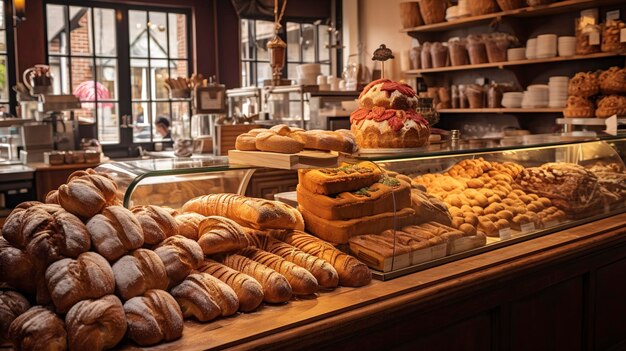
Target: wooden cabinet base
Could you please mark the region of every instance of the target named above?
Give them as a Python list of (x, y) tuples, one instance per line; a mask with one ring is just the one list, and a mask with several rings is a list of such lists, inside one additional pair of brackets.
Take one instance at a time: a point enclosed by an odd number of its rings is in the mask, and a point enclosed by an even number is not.
[(294, 350), (391, 349), (414, 350), (555, 350), (608, 349), (625, 345), (626, 333), (626, 214), (621, 214), (602, 220), (426, 270), (385, 282), (376, 281), (364, 288), (340, 288), (330, 292), (321, 292), (317, 298), (294, 301), (278, 306), (264, 306), (258, 311), (222, 319), (206, 324), (186, 322), (183, 338), (174, 342), (160, 345), (154, 349), (221, 349), (225, 348)]

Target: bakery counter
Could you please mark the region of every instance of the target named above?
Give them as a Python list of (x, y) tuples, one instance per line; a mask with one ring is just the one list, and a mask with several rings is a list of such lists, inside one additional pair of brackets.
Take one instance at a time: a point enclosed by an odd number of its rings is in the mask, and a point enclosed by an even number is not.
[(75, 171), (84, 169), (97, 167), (100, 163), (82, 163), (70, 164), (52, 165), (44, 163), (29, 163), (28, 167), (35, 169), (35, 178), (36, 200), (43, 202), (47, 193), (51, 190), (55, 189), (66, 182), (69, 175)]
[[(500, 349), (523, 350), (543, 347), (573, 350), (594, 347), (608, 349), (626, 343), (626, 285), (623, 277), (626, 273), (626, 213), (614, 216), (496, 250), (442, 265), (384, 282), (375, 281), (363, 288), (342, 288), (282, 305), (265, 307), (253, 313), (242, 314), (205, 324), (186, 322), (182, 339), (150, 348), (150, 350), (261, 349), (407, 349), (467, 349), (468, 344), (477, 350)], [(139, 349), (129, 343), (119, 347), (126, 350)]]

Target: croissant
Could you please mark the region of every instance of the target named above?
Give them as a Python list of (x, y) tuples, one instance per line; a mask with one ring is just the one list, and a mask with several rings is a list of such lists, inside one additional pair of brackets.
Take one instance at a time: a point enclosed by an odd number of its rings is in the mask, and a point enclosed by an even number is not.
[(238, 250), (249, 246), (248, 239), (244, 232), (243, 228), (235, 222), (227, 218), (218, 216), (209, 216), (202, 220), (198, 227), (198, 242), (204, 253), (208, 255), (218, 253), (228, 252)]
[(227, 316), (235, 314), (239, 307), (239, 302), (236, 294), (229, 286), (220, 280), (206, 273), (195, 273), (188, 276), (183, 282), (172, 289), (171, 293), (180, 306), (184, 317), (194, 317), (200, 321), (205, 322), (213, 319), (220, 315)]
[(143, 230), (144, 236), (144, 244), (155, 245), (167, 238), (178, 234), (178, 225), (175, 219), (170, 215), (168, 211), (160, 207), (150, 205), (148, 206), (136, 206), (131, 209), (131, 211), (137, 218)]
[(108, 260), (112, 262), (130, 251), (141, 247), (144, 242), (143, 230), (139, 222), (132, 212), (121, 206), (111, 206), (104, 209), (101, 214), (97, 214), (87, 222), (86, 227), (90, 235), (95, 251), (99, 253)]
[(264, 301), (271, 303), (280, 303), (288, 301), (292, 295), (292, 289), (286, 278), (274, 270), (266, 266), (241, 255), (234, 254), (225, 257), (222, 263), (227, 266), (233, 269), (250, 276), (259, 282), (263, 286)]
[(239, 195), (222, 193), (202, 196), (190, 200), (182, 206), (185, 212), (195, 212), (205, 216), (223, 216), (231, 219), (243, 226), (258, 229), (292, 229), (303, 230), (304, 226), (304, 222), (302, 216), (299, 211), (290, 206), (280, 202), (247, 197)]
[(67, 335), (64, 322), (56, 314), (41, 306), (36, 306), (31, 308), (16, 318), (10, 326), (9, 331), (9, 339), (11, 340), (16, 351), (59, 350), (67, 350)]
[(124, 304), (124, 309), (128, 325), (128, 337), (139, 345), (144, 346), (156, 344), (162, 341), (170, 341), (178, 338), (182, 336), (183, 326), (183, 316), (179, 306), (174, 298), (168, 292), (161, 290), (148, 290), (141, 296), (133, 297)]
[(163, 241), (159, 245), (154, 251), (164, 263), (169, 282), (169, 287), (173, 287), (183, 281), (189, 275), (192, 270), (197, 268), (202, 263), (204, 256), (201, 248), (196, 241), (186, 238), (180, 235), (176, 235), (168, 238)]
[(112, 348), (120, 342), (126, 333), (127, 327), (126, 318), (122, 303), (115, 295), (107, 295), (99, 299), (93, 300), (83, 300), (74, 305), (68, 312), (65, 319), (68, 336), (69, 350), (83, 350), (98, 351)]
[(263, 288), (260, 283), (250, 276), (233, 269), (220, 263), (210, 260), (205, 260), (202, 265), (198, 268), (198, 271), (210, 274), (225, 283), (233, 289), (237, 296), (239, 301), (239, 310), (243, 312), (248, 312), (257, 308), (264, 299)]
[(116, 294), (125, 301), (131, 298), (142, 294), (149, 289), (166, 289), (168, 285), (168, 278), (164, 264), (156, 253), (147, 249), (138, 249), (122, 257), (112, 265), (112, 269), (115, 280)]

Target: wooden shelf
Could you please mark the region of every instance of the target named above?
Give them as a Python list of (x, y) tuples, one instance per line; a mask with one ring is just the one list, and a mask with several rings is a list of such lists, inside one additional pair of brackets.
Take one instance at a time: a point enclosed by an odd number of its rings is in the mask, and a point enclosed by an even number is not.
[(594, 59), (612, 57), (624, 56), (624, 54), (611, 52), (609, 53), (598, 53), (586, 55), (581, 55), (566, 57), (557, 57), (537, 59), (532, 59), (491, 63), (470, 65), (450, 66), (435, 68), (414, 70), (404, 71), (406, 75), (412, 76), (424, 74), (436, 73), (452, 71), (471, 70), (493, 68), (497, 68), (502, 69), (506, 67), (518, 66), (547, 63)]
[(623, 0), (567, 0), (546, 5), (534, 7), (526, 7), (509, 11), (504, 11), (478, 16), (472, 16), (450, 21), (410, 28), (402, 29), (401, 32), (411, 33), (436, 32), (446, 31), (464, 26), (468, 24), (474, 24), (504, 17), (528, 17), (541, 16), (575, 11), (593, 7), (597, 7), (623, 3)]
[(564, 108), (479, 108), (475, 109), (469, 108), (464, 109), (441, 109), (437, 110), (439, 113), (452, 114), (483, 113), (499, 114), (510, 113), (562, 113)]

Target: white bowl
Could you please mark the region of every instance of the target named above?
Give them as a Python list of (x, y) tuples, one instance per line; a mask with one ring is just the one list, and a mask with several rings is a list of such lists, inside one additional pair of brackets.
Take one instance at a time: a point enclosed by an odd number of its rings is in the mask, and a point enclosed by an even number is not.
[(507, 57), (508, 61), (515, 61), (522, 60), (526, 59), (526, 48), (513, 48), (507, 50)]

